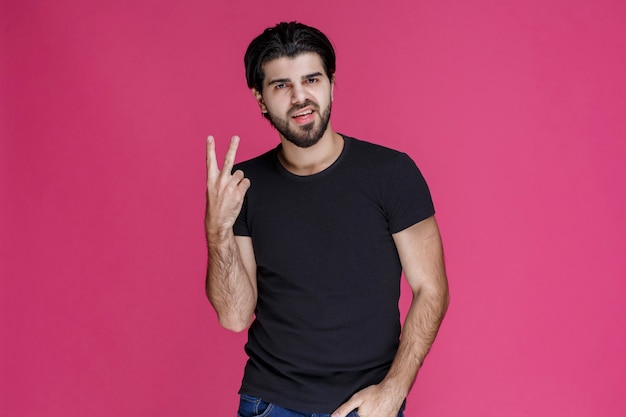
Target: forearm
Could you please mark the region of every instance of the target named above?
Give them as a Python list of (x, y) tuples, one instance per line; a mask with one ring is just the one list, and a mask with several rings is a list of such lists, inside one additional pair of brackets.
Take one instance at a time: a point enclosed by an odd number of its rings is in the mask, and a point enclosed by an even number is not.
[(239, 248), (235, 240), (232, 230), (224, 233), (207, 233), (208, 249), (208, 264), (206, 282), (206, 290), (208, 298), (216, 311), (221, 325), (226, 328), (235, 331), (242, 331), (248, 326), (252, 318), (256, 304), (256, 288), (244, 265)]
[(439, 288), (439, 289), (421, 290), (414, 293), (412, 302), (404, 323), (399, 347), (389, 372), (382, 383), (402, 399), (406, 398), (413, 384), (419, 370), (434, 341), (448, 306), (449, 297), (447, 288)]

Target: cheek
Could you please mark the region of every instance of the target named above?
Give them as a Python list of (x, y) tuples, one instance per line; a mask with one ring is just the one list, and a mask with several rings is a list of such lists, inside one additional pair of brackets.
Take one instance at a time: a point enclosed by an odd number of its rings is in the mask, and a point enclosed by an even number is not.
[(315, 98), (318, 105), (322, 110), (329, 106), (332, 103), (333, 99), (332, 90), (329, 94), (329, 92), (325, 92), (325, 93)]
[(285, 114), (290, 110), (292, 106), (289, 99), (286, 99), (278, 97), (273, 97), (265, 101), (266, 109), (274, 114), (278, 114), (281, 115)]

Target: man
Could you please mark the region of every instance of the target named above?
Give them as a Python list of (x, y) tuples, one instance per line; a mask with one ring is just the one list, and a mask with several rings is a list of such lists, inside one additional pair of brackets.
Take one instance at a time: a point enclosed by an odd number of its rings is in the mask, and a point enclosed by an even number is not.
[[(428, 188), (417, 167), (406, 154), (335, 133), (330, 122), (334, 86), (335, 54), (328, 38), (316, 29), (292, 21), (268, 29), (251, 42), (245, 56), (247, 82), (262, 113), (279, 132), (280, 145), (267, 153), (232, 168), (240, 138), (232, 137), (221, 172), (216, 161), (214, 137), (207, 138), (207, 197), (206, 228), (209, 256), (206, 291), (222, 326), (233, 331), (248, 329), (247, 361), (241, 390), (239, 416), (322, 416), (401, 417), (405, 399), (436, 335), (449, 301), (440, 237)], [(402, 270), (414, 295), (401, 335), (398, 303)]]

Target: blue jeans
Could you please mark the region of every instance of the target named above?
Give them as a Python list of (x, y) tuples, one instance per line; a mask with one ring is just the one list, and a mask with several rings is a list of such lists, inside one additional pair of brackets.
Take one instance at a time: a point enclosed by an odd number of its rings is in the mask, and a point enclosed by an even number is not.
[[(304, 413), (283, 408), (271, 403), (266, 402), (261, 399), (243, 394), (240, 394), (240, 402), (237, 416), (240, 417), (330, 417), (330, 414)], [(352, 411), (347, 417), (359, 417), (357, 411)], [(398, 417), (403, 417), (403, 412), (398, 413)]]

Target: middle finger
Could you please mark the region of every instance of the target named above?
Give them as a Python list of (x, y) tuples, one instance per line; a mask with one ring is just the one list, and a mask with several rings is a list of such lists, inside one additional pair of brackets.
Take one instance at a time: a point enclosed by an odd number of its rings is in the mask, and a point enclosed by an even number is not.
[(225, 156), (224, 163), (222, 170), (223, 175), (231, 175), (237, 150), (240, 139), (239, 137), (235, 135), (231, 139), (229, 147)]

